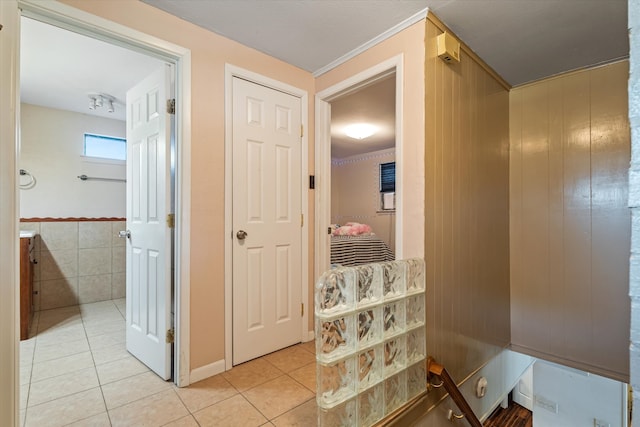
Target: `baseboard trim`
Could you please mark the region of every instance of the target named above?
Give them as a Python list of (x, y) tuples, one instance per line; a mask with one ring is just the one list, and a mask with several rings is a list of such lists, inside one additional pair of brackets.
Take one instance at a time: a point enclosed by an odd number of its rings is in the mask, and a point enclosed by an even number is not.
[(223, 359), (207, 365), (194, 369), (190, 372), (190, 384), (197, 382), (221, 373), (225, 371), (225, 360)]
[(313, 329), (312, 331), (308, 331), (307, 334), (306, 339), (303, 340), (303, 342), (306, 342), (314, 340), (315, 336)]

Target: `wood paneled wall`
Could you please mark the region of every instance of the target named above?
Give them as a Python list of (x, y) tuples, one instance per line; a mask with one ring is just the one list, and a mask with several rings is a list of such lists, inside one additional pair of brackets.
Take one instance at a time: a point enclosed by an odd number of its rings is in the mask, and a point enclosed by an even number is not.
[(512, 90), (510, 100), (511, 293), (511, 341), (514, 349), (536, 356), (624, 381), (628, 381), (629, 363), (629, 311), (628, 284), (630, 233), (630, 216), (627, 206), (628, 184), (627, 175), (630, 159), (630, 142), (627, 100), (628, 61), (552, 78)]
[(487, 362), (510, 343), (509, 271), (509, 132), (508, 128), (509, 100), (508, 86), (500, 80), (468, 49), (461, 49), (461, 62), (448, 64), (437, 57), (436, 38), (445, 27), (432, 14), (427, 19), (425, 84), (426, 101), (425, 170), (425, 252), (427, 267), (427, 353), (446, 367), (456, 382), (460, 382)]

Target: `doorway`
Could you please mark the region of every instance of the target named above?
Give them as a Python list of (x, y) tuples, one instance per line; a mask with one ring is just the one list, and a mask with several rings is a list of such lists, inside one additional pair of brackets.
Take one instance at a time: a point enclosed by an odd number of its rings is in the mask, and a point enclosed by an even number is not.
[(396, 135), (395, 114), (396, 82), (394, 72), (367, 85), (331, 101), (331, 259), (331, 265), (352, 266), (375, 262), (391, 261), (395, 259), (396, 219), (395, 195)]
[[(176, 104), (176, 116), (172, 121), (175, 131), (170, 143), (176, 145), (175, 158), (173, 158), (171, 174), (175, 178), (174, 201), (170, 204), (175, 205), (176, 218), (174, 233), (176, 245), (171, 269), (175, 279), (174, 307), (175, 323), (175, 343), (176, 349), (174, 381), (180, 386), (189, 385), (188, 334), (189, 324), (188, 319), (189, 269), (188, 236), (189, 210), (189, 193), (181, 190), (189, 185), (189, 149), (190, 141), (189, 134), (190, 124), (188, 120), (190, 105), (189, 89), (190, 83), (190, 62), (189, 51), (155, 38), (142, 35), (134, 31), (121, 27), (101, 18), (88, 16), (79, 11), (68, 10), (62, 5), (52, 4), (31, 6), (28, 2), (22, 5), (22, 15), (96, 39), (153, 57), (156, 63), (170, 63), (175, 65)], [(61, 13), (65, 16), (64, 22), (58, 20)], [(101, 67), (98, 62), (94, 67)], [(105, 96), (103, 100), (111, 100)], [(163, 100), (161, 108), (165, 108)], [(124, 110), (124, 104), (119, 106)]]
[(297, 309), (301, 301), (301, 218), (302, 213), (301, 196), (302, 191), (300, 134), (301, 120), (300, 99), (292, 95), (246, 81), (236, 77), (233, 81), (233, 225), (234, 235), (233, 256), (233, 364), (235, 365), (300, 342), (300, 315)]
[[(316, 184), (317, 188), (315, 196), (316, 217), (315, 226), (315, 266), (314, 277), (318, 277), (331, 266), (331, 234), (336, 225), (335, 220), (351, 222), (377, 221), (378, 216), (382, 221), (378, 227), (387, 234), (389, 242), (393, 247), (396, 259), (403, 259), (403, 241), (402, 154), (402, 90), (403, 84), (402, 55), (392, 58), (351, 77), (321, 92), (316, 95)], [(386, 210), (385, 198), (381, 187), (373, 191), (369, 190), (369, 197), (376, 211), (369, 214), (359, 214), (368, 217), (360, 221), (357, 214), (347, 218), (340, 218), (340, 208), (334, 210), (333, 205), (338, 201), (333, 193), (334, 185), (332, 178), (332, 170), (336, 164), (345, 163), (336, 160), (332, 151), (333, 132), (333, 103), (341, 109), (341, 100), (348, 104), (351, 96), (355, 98), (358, 93), (376, 92), (376, 87), (391, 86), (394, 98), (392, 136), (394, 142), (393, 146), (379, 146), (370, 150), (375, 153), (364, 157), (377, 158), (384, 160), (375, 164), (375, 168), (369, 168), (370, 177), (374, 183), (380, 183), (380, 164), (393, 162), (395, 171), (395, 187), (392, 204), (393, 209)], [(346, 164), (351, 162), (355, 159), (347, 157)], [(390, 196), (387, 196), (386, 203), (390, 203)], [(356, 157), (363, 157), (363, 154), (357, 154)]]
[[(309, 340), (309, 308), (305, 309), (308, 292), (308, 201), (306, 186), (308, 150), (307, 143), (307, 93), (297, 88), (243, 69), (227, 64), (225, 76), (225, 235), (230, 237), (225, 243), (225, 369), (229, 370), (232, 366), (298, 342)], [(271, 141), (268, 133), (264, 135), (254, 133), (262, 128), (262, 120), (270, 120), (275, 133)], [(262, 166), (246, 168), (252, 161), (260, 162)], [(279, 337), (261, 336), (269, 330)], [(263, 249), (271, 245), (273, 254), (269, 255)], [(287, 241), (281, 240), (284, 235), (292, 235)], [(273, 332), (282, 327), (286, 332)], [(260, 230), (267, 224), (267, 230)]]
[[(136, 261), (124, 260), (132, 257), (130, 232), (126, 232), (127, 240), (116, 238), (128, 226), (133, 228), (136, 208), (128, 208), (136, 198), (155, 202), (154, 207), (175, 205), (165, 198), (173, 185), (168, 180), (170, 173), (162, 167), (172, 156), (169, 152), (170, 131), (159, 133), (144, 152), (151, 155), (131, 162), (131, 148), (141, 146), (128, 129), (138, 129), (136, 110), (127, 105), (130, 89), (159, 70), (164, 77), (164, 61), (23, 16), (21, 39), (21, 166), (31, 178), (29, 185), (21, 186), (21, 218), (27, 218), (20, 229), (30, 229), (38, 233), (34, 250), (36, 319), (42, 313), (42, 322), (34, 322), (37, 330), (36, 343), (23, 343), (24, 361), (31, 359), (34, 373), (41, 367), (40, 363), (59, 364), (82, 353), (88, 343), (92, 352), (103, 343), (114, 344), (111, 353), (126, 354), (120, 347), (124, 340), (124, 326), (142, 317), (152, 324), (155, 316), (137, 316), (133, 286), (127, 283), (136, 277)], [(165, 380), (171, 377), (170, 346), (165, 343), (166, 320), (161, 320), (160, 341), (167, 349), (158, 354), (140, 351), (139, 339), (129, 331), (140, 329), (140, 321), (127, 328), (126, 348)], [(151, 284), (159, 287), (155, 299), (163, 303), (158, 307), (145, 306), (145, 313), (156, 314), (158, 320), (171, 318), (173, 311), (170, 299), (172, 280), (169, 274), (157, 275), (163, 279)], [(54, 347), (49, 348), (43, 334), (58, 336), (60, 344), (67, 335), (59, 332), (60, 324), (73, 323), (73, 342), (79, 353), (56, 352)], [(163, 270), (171, 270), (171, 250), (168, 242), (163, 248), (154, 247), (155, 259), (165, 259)], [(134, 170), (137, 163), (155, 167), (157, 174), (148, 173), (143, 180), (125, 170)], [(153, 89), (144, 104), (157, 110), (160, 105), (152, 105), (158, 90), (169, 84), (159, 84), (157, 78), (152, 81)], [(136, 248), (155, 235), (136, 233)], [(95, 311), (107, 313), (96, 322), (89, 322)], [(161, 225), (163, 235), (166, 222), (150, 218)], [(128, 65), (126, 73), (119, 71), (123, 62)], [(164, 111), (156, 112), (155, 117), (165, 117)], [(128, 314), (124, 316), (125, 294)], [(162, 90), (162, 98), (170, 96)], [(136, 185), (144, 180), (146, 186)], [(61, 53), (57, 46), (65, 46)], [(155, 209), (162, 214), (166, 209)], [(161, 358), (163, 367), (156, 360)]]

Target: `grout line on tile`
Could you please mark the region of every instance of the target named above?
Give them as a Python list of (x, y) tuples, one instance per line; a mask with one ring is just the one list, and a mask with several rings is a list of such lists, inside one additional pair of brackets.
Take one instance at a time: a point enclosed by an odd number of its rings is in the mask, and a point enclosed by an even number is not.
[[(25, 411), (25, 423), (24, 423), (26, 426), (26, 420), (27, 408), (29, 408), (29, 401), (30, 395), (31, 381), (29, 381), (29, 383), (25, 385), (26, 387), (26, 395), (25, 408), (23, 408)], [(19, 387), (21, 390), (22, 386), (19, 386)], [(20, 392), (22, 390), (18, 391)]]
[[(74, 371), (64, 373), (41, 379), (35, 381), (31, 381), (29, 382), (29, 386), (43, 382), (63, 377), (68, 377), (68, 376), (77, 374), (79, 372), (91, 369), (93, 367), (88, 367), (74, 370)], [(43, 362), (41, 363), (45, 363), (47, 362)]]
[(43, 405), (48, 405), (59, 400), (64, 399), (80, 394), (85, 393), (89, 391), (100, 387), (98, 386), (83, 390), (81, 390), (55, 399), (44, 402), (39, 403), (36, 405), (31, 406), (26, 409), (33, 410), (33, 408), (37, 408)]
[[(258, 358), (258, 359), (262, 359), (268, 363), (276, 369), (286, 375), (287, 373), (268, 360), (268, 358), (264, 357), (269, 355), (265, 355)], [(274, 353), (269, 353), (272, 354)]]
[(85, 335), (85, 339), (87, 340), (95, 374), (98, 381), (98, 387), (100, 391), (100, 396), (101, 394), (103, 404), (109, 420), (109, 424), (112, 425), (109, 413), (107, 404), (102, 387), (102, 385), (100, 382), (100, 378), (99, 374), (97, 370), (96, 363), (94, 356), (94, 351), (91, 347), (89, 342), (89, 338), (87, 334), (84, 320), (84, 316), (82, 314), (82, 310), (80, 310), (81, 321)]
[[(164, 389), (148, 395), (132, 400), (111, 408), (107, 408), (107, 412), (109, 412), (128, 405), (137, 402), (141, 400), (146, 399), (159, 394), (164, 393), (168, 391), (168, 389)], [(180, 402), (187, 410), (190, 413), (188, 409), (182, 400), (180, 400)], [(105, 385), (100, 385), (101, 390), (102, 392), (102, 387)], [(106, 385), (111, 384), (113, 383), (107, 383), (109, 384), (104, 384)], [(105, 403), (105, 407), (107, 407), (106, 404), (106, 400)], [(128, 377), (126, 378), (130, 378), (132, 377)]]
[[(199, 412), (216, 405), (221, 404), (221, 403), (236, 397), (239, 396), (241, 397), (248, 403), (253, 407), (266, 419), (267, 417), (258, 410), (242, 393), (238, 391), (238, 393), (216, 402), (198, 409), (194, 412), (191, 412), (187, 407), (187, 410), (194, 418), (198, 422), (196, 417), (195, 417), (195, 413)], [(199, 422), (198, 425), (200, 425)]]
[[(97, 416), (102, 414), (103, 413), (100, 413), (96, 414), (90, 415), (84, 418), (79, 419), (72, 422), (71, 424), (74, 424)], [(107, 416), (109, 419), (109, 423), (110, 427), (112, 425), (108, 412), (105, 407), (105, 412)], [(68, 425), (70, 424), (66, 424), (64, 425)]]
[[(316, 395), (314, 390), (313, 395), (313, 396), (298, 405), (295, 406), (281, 414), (277, 415), (270, 419), (269, 420), (270, 422), (273, 421), (277, 418), (286, 414), (296, 409), (312, 400), (316, 400)], [(309, 390), (308, 388), (303, 385), (302, 385), (305, 389)]]
[(248, 403), (260, 414), (268, 421), (266, 422), (270, 422), (270, 420), (268, 416), (260, 411), (243, 393), (240, 393), (240, 394), (244, 400)]
[(288, 375), (287, 373), (283, 372), (277, 368), (276, 369), (282, 373), (272, 378), (270, 378), (262, 382), (242, 391), (239, 391), (240, 394), (243, 394), (247, 392), (263, 385), (269, 382)]
[[(286, 375), (295, 382), (297, 383), (314, 394), (314, 397), (316, 394), (316, 390), (312, 390), (307, 386), (296, 379), (289, 374)], [(305, 366), (307, 366), (306, 364)]]
[[(38, 347), (37, 343), (34, 350), (34, 355), (31, 364), (33, 365), (37, 365), (50, 362), (79, 354), (88, 352), (90, 350), (84, 350), (78, 351), (74, 353), (53, 357), (49, 359), (39, 361), (35, 361), (35, 354), (38, 349), (42, 350), (43, 347), (54, 346), (58, 346), (62, 344), (48, 344), (46, 345), (42, 344)], [(77, 341), (81, 341), (82, 339), (78, 340), (68, 341), (61, 345), (66, 345)], [(89, 346), (87, 340), (87, 348)]]

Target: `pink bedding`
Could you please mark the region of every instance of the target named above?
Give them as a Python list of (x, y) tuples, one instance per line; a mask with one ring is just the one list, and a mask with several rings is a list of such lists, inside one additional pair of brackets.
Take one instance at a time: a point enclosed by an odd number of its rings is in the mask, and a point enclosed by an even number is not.
[(333, 236), (353, 236), (368, 235), (372, 234), (372, 228), (368, 225), (355, 222), (349, 222), (335, 229), (332, 233)]

